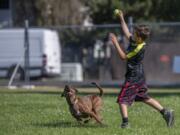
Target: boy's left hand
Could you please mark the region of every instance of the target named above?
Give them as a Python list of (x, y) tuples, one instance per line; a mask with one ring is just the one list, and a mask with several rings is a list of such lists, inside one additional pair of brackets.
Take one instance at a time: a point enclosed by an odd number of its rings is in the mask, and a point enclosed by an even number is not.
[(118, 43), (117, 37), (116, 37), (114, 33), (110, 33), (110, 38), (114, 45), (117, 43)]

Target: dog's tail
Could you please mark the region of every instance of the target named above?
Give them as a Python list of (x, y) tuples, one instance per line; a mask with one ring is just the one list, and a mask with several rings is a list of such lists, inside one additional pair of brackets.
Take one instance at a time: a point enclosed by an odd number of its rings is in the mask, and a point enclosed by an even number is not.
[(96, 83), (94, 82), (90, 83), (94, 85), (99, 89), (100, 93), (99, 96), (101, 97), (103, 94), (103, 89)]

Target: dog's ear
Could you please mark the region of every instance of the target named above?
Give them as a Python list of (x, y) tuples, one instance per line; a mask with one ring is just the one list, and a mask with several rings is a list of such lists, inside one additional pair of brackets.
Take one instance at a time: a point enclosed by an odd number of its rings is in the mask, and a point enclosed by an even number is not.
[(65, 87), (64, 90), (61, 95), (61, 97), (64, 97), (65, 95)]
[(76, 92), (77, 94), (79, 92), (75, 87), (74, 89)]
[(61, 97), (64, 97), (64, 91), (61, 95)]
[(64, 97), (65, 95), (65, 90), (66, 92), (68, 88), (69, 90), (69, 86), (67, 85), (65, 85), (63, 93), (62, 92), (61, 97)]
[(69, 88), (69, 86), (67, 85), (65, 85), (64, 90)]

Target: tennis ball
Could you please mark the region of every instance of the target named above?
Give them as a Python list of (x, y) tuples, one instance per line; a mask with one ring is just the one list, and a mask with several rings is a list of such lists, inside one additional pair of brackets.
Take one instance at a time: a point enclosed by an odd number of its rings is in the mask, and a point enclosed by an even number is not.
[(117, 9), (114, 10), (114, 15), (117, 16), (121, 14), (123, 12), (121, 10)]

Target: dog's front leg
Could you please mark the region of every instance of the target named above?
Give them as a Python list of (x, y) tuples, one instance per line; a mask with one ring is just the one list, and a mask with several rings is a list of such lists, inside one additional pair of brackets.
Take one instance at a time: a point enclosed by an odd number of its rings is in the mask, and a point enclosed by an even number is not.
[(92, 117), (100, 124), (102, 124), (101, 119), (100, 121), (100, 117), (99, 119), (94, 112), (88, 112), (88, 114)]

